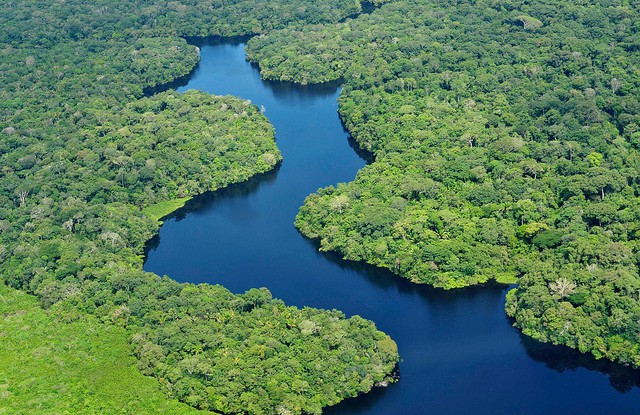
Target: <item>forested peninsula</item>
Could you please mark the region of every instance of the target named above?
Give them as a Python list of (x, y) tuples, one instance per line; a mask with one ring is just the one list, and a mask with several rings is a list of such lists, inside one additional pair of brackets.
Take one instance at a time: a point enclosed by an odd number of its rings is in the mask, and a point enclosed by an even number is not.
[(387, 4), (372, 13), (337, 23), (283, 29), (253, 39), (248, 44), (248, 57), (259, 63), (264, 77), (307, 83), (344, 79), (339, 111), (345, 124), (361, 146), (375, 153), (375, 162), (359, 172), (354, 182), (321, 190), (307, 199), (295, 222), (303, 234), (319, 240), (321, 250), (339, 251), (345, 258), (382, 266), (412, 281), (450, 289), (493, 281), (518, 284), (508, 295), (506, 311), (524, 333), (536, 339), (561, 344), (636, 367), (640, 366), (640, 278), (638, 273), (640, 218), (640, 101), (640, 3), (620, 0), (576, 3), (551, 0), (521, 1), (439, 1), (401, 0)]
[(151, 96), (165, 84), (190, 73), (198, 62), (198, 49), (184, 39), (193, 37), (254, 35), (280, 28), (342, 21), (361, 12), (360, 2), (346, 1), (313, 2), (197, 1), (4, 1), (0, 18), (0, 71), (3, 76), (0, 109), (0, 275), (6, 286), (0, 292), (0, 400), (3, 413), (146, 414), (226, 413), (271, 414), (321, 413), (321, 408), (365, 392), (389, 379), (399, 356), (394, 341), (359, 316), (347, 318), (340, 312), (287, 306), (263, 287), (236, 296), (221, 286), (184, 284), (141, 271), (144, 243), (158, 231), (159, 219), (193, 196), (238, 182), (275, 168), (281, 159), (268, 121), (252, 103), (233, 97), (217, 97), (195, 91), (180, 94), (170, 90)]

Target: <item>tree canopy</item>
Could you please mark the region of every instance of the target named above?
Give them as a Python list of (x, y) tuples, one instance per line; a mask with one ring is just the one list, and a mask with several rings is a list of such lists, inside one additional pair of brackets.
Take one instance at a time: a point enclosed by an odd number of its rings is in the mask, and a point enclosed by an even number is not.
[(563, 344), (630, 365), (640, 366), (638, 327), (640, 312), (638, 289), (639, 172), (640, 104), (638, 3), (620, 1), (570, 3), (553, 0), (496, 2), (491, 0), (474, 2), (402, 0), (387, 4), (370, 14), (336, 23), (278, 30), (250, 40), (247, 55), (259, 63), (264, 77), (308, 83), (344, 79), (339, 111), (344, 123), (358, 143), (375, 154), (375, 162), (360, 171), (353, 182), (323, 189), (307, 199), (295, 222), (304, 235), (320, 240), (320, 249), (337, 251), (347, 259), (364, 261), (386, 268), (413, 281), (445, 288), (463, 287), (493, 280), (519, 284), (509, 296), (507, 311), (524, 333), (540, 340)]
[[(4, 75), (0, 98), (0, 278), (11, 287), (34, 294), (45, 311), (28, 310), (41, 321), (64, 322), (61, 333), (91, 329), (100, 322), (112, 328), (94, 328), (123, 354), (125, 337), (142, 373), (154, 376), (172, 401), (157, 403), (157, 391), (144, 387), (140, 410), (185, 407), (174, 402), (175, 398), (197, 409), (247, 414), (319, 413), (323, 407), (367, 391), (390, 376), (398, 359), (396, 344), (367, 320), (333, 311), (288, 307), (263, 288), (236, 295), (219, 286), (183, 284), (142, 271), (143, 244), (158, 230), (159, 218), (194, 195), (242, 181), (274, 168), (281, 159), (270, 125), (257, 107), (239, 98), (211, 96), (200, 92), (177, 93), (171, 90), (151, 95), (168, 83), (191, 73), (198, 61), (198, 48), (187, 43), (186, 37), (254, 35), (285, 26), (335, 22), (360, 13), (362, 4), (352, 1), (313, 2), (199, 1), (174, 2), (101, 0), (94, 2), (33, 0), (2, 3), (0, 22), (0, 72)], [(89, 414), (99, 407), (79, 399), (89, 388), (84, 380), (96, 369), (77, 364), (68, 373), (68, 408), (44, 399), (51, 408)], [(43, 413), (43, 408), (27, 405), (28, 396), (11, 387), (0, 394), (14, 396), (10, 404), (24, 413)], [(35, 373), (43, 359), (23, 360), (23, 374)], [(98, 352), (97, 338), (83, 338), (90, 356)], [(19, 343), (5, 342), (9, 356), (22, 356)], [(44, 336), (47, 324), (33, 324), (32, 339)], [(124, 406), (124, 399), (113, 396), (102, 401)], [(122, 406), (109, 409), (118, 413), (139, 409)], [(10, 323), (2, 322), (2, 332), (16, 330)], [(3, 379), (15, 368), (2, 366)], [(113, 382), (100, 392), (115, 393)]]

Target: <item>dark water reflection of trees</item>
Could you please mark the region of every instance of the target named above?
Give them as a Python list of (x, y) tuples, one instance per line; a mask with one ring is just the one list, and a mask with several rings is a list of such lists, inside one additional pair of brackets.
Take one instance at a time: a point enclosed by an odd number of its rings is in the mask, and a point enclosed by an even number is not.
[(558, 346), (547, 343), (541, 343), (520, 333), (521, 341), (525, 348), (528, 356), (537, 361), (545, 364), (545, 366), (558, 372), (573, 371), (579, 368), (584, 368), (590, 371), (599, 372), (607, 376), (612, 387), (623, 394), (629, 392), (634, 388), (640, 386), (640, 371), (603, 359), (597, 360), (592, 355), (580, 353), (579, 351), (563, 346)]

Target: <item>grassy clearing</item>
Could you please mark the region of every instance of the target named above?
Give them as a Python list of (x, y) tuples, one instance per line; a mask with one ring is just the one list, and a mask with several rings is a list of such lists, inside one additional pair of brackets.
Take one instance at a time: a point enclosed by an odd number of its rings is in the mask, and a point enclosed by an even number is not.
[(168, 397), (160, 388), (156, 379), (143, 376), (136, 367), (136, 361), (129, 351), (128, 336), (124, 329), (103, 324), (92, 316), (82, 315), (80, 320), (65, 322), (39, 307), (34, 297), (0, 284), (0, 402), (0, 414), (77, 415), (129, 415), (160, 414), (203, 415), (212, 413), (199, 411)]
[(178, 209), (184, 206), (187, 201), (191, 199), (191, 197), (184, 197), (161, 202), (148, 206), (142, 209), (142, 211), (145, 215), (154, 220), (157, 221)]

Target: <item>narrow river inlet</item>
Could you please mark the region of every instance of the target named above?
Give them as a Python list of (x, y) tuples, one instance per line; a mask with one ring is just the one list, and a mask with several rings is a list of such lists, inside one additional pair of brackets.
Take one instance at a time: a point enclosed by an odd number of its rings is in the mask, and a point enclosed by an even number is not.
[(299, 234), (293, 225), (295, 216), (305, 197), (319, 188), (353, 180), (366, 161), (358, 155), (339, 119), (337, 112), (338, 85), (305, 86), (261, 81), (258, 69), (245, 61), (244, 43), (230, 41), (202, 46), (200, 63), (187, 85), (178, 90), (197, 89), (219, 95), (228, 94), (247, 99), (259, 106), (276, 129), (276, 141), (285, 159), (279, 169), (244, 183), (197, 197), (167, 219), (156, 238), (150, 242), (145, 269), (183, 282), (220, 284), (237, 293), (256, 287), (266, 287), (277, 297), (292, 305), (341, 310), (349, 316), (357, 314), (371, 320), (397, 342), (402, 360), (399, 366), (400, 382), (324, 410), (328, 414), (626, 414), (640, 413), (640, 374), (636, 371), (586, 356), (565, 348), (541, 344), (526, 338), (511, 326), (503, 310), (506, 286), (480, 287), (448, 292), (415, 285), (380, 269), (344, 261), (335, 255), (318, 252), (315, 244)]

